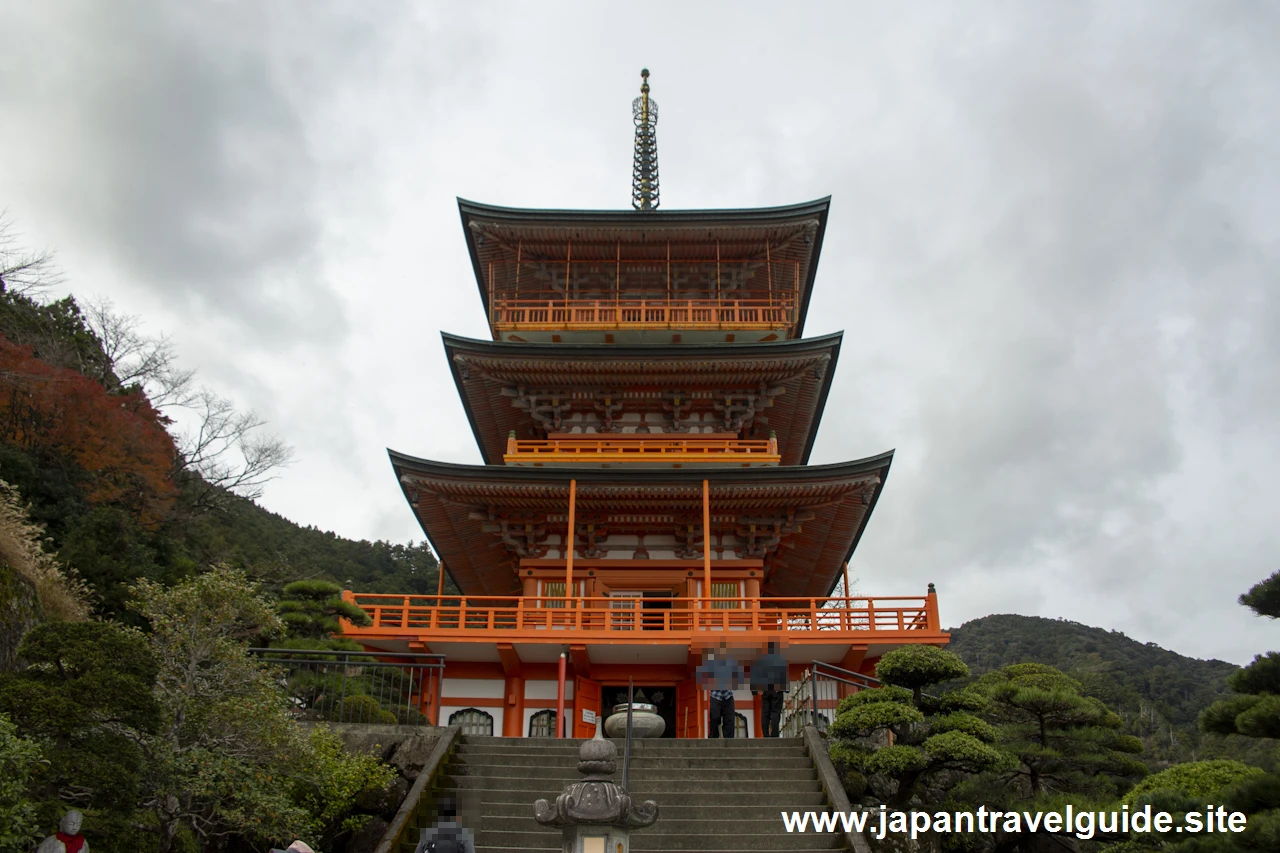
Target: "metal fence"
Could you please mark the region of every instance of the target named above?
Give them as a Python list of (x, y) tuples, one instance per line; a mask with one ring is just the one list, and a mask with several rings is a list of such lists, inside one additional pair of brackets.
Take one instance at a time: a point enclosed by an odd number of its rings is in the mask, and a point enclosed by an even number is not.
[(301, 719), (372, 724), (438, 725), (440, 689), (444, 666), (444, 656), (428, 654), (352, 652), (348, 651), (254, 648), (249, 651), (278, 669), (278, 680), (289, 696), (296, 716)]
[(824, 735), (835, 718), (838, 705), (843, 698), (864, 689), (876, 688), (883, 685), (878, 679), (853, 672), (819, 661), (813, 661), (810, 669), (805, 672), (800, 681), (794, 684), (784, 700), (783, 716), (780, 734), (785, 737), (802, 737), (804, 725), (813, 725)]

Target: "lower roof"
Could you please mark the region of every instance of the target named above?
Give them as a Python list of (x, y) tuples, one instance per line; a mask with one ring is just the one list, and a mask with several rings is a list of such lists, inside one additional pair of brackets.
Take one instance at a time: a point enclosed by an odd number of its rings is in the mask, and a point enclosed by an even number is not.
[(713, 533), (730, 532), (746, 520), (790, 515), (801, 520), (765, 559), (764, 595), (803, 597), (829, 596), (864, 531), (890, 467), (893, 451), (860, 460), (827, 465), (723, 470), (590, 470), (463, 465), (419, 459), (389, 450), (396, 476), (426, 535), (460, 590), (468, 595), (506, 595), (519, 594), (518, 559), (492, 531), (497, 518), (539, 519), (549, 527), (566, 525), (571, 479), (576, 481), (578, 519), (653, 517), (695, 519), (701, 525), (703, 479), (708, 482)]

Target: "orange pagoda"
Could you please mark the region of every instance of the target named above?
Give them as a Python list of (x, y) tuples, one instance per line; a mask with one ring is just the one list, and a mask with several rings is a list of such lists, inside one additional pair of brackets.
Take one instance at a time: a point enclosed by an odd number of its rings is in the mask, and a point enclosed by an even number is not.
[[(445, 656), (444, 677), (420, 701), (433, 719), (504, 736), (592, 736), (597, 716), (622, 699), (630, 679), (668, 722), (666, 736), (697, 737), (705, 733), (706, 695), (692, 677), (708, 645), (751, 649), (779, 640), (798, 680), (816, 660), (868, 675), (883, 653), (908, 643), (946, 644), (934, 593), (902, 597), (850, 597), (846, 569), (888, 477), (892, 452), (838, 464), (807, 464), (840, 353), (841, 333), (806, 339), (802, 335), (828, 216), (829, 198), (785, 207), (732, 210), (659, 211), (655, 134), (657, 111), (646, 80), (635, 103), (636, 143), (632, 211), (522, 210), (459, 201), (462, 224), (492, 341), (443, 335), (444, 349), (484, 465), (460, 465), (389, 452), (398, 483), (461, 596), (344, 594), (373, 618), (367, 628), (345, 623), (343, 633), (373, 652), (426, 652)], [(745, 689), (737, 695), (740, 734), (759, 731), (759, 706)]]

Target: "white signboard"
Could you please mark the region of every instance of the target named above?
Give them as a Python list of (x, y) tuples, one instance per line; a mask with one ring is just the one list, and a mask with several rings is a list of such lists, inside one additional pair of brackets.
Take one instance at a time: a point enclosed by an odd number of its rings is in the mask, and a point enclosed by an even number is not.
[(582, 720), (584, 724), (595, 724), (597, 721), (597, 713), (593, 710), (584, 708), (582, 711)]

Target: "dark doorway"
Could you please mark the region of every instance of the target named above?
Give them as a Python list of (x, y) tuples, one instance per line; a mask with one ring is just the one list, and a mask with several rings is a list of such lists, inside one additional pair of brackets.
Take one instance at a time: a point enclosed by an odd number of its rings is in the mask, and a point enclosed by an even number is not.
[[(642, 628), (646, 630), (662, 630), (664, 626), (664, 616), (663, 611), (671, 611), (673, 593), (669, 591), (644, 591), (642, 602)], [(667, 725), (671, 725), (670, 719)]]
[[(635, 692), (637, 696), (636, 701), (657, 706), (657, 713), (663, 718), (666, 725), (662, 738), (674, 738), (676, 733), (676, 691), (674, 686), (635, 686)], [(602, 709), (606, 716), (613, 713), (613, 706), (627, 703), (627, 686), (611, 686), (607, 685), (602, 688)]]

